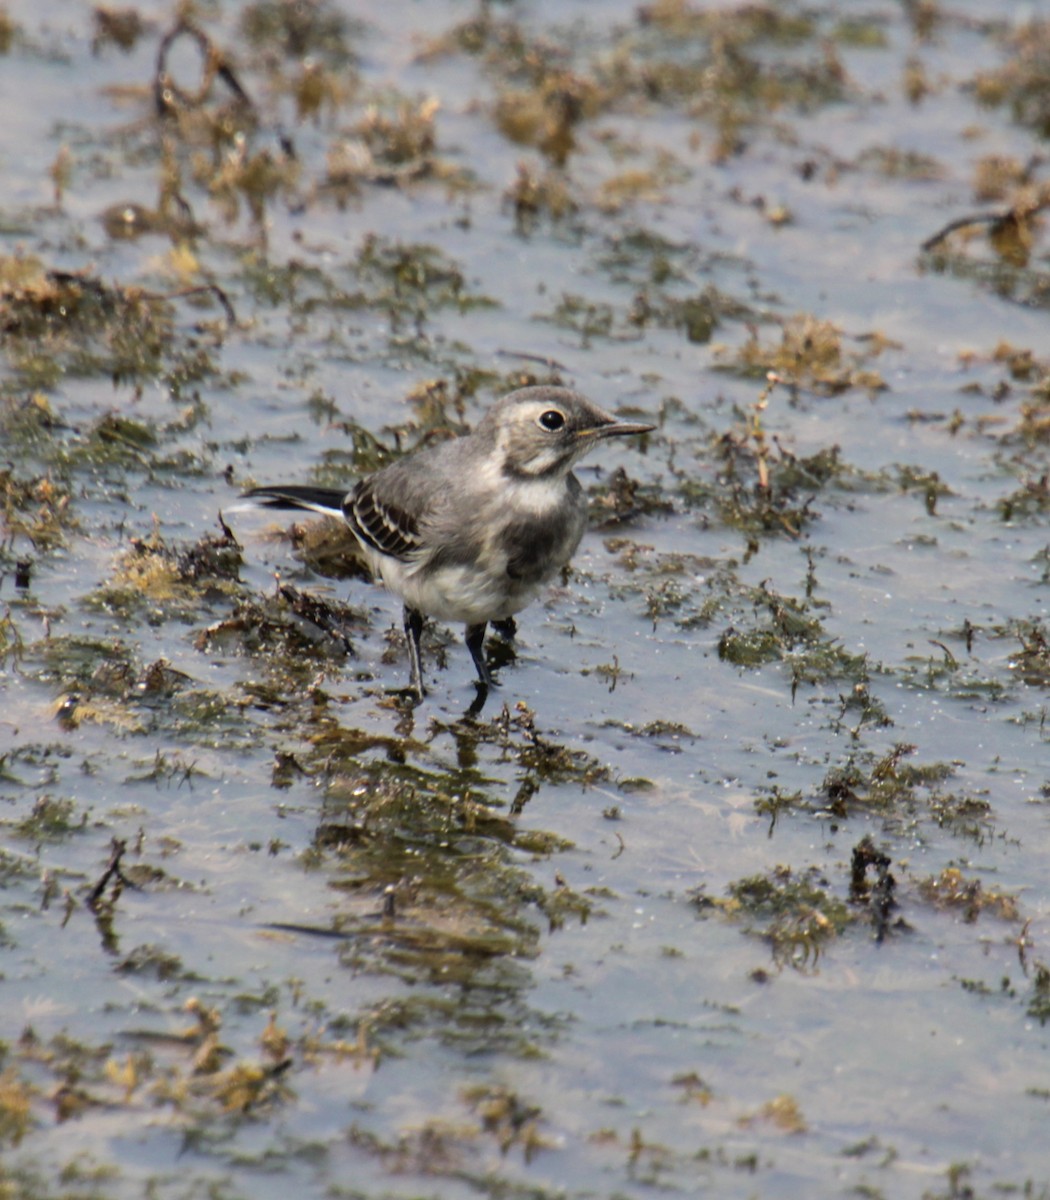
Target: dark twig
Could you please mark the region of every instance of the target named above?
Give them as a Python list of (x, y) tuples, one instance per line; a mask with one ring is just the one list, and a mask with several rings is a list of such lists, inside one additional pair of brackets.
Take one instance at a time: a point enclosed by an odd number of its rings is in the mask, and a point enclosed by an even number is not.
[(512, 349), (502, 348), (497, 351), (498, 356), (504, 357), (517, 358), (525, 361), (537, 363), (546, 367), (551, 370), (564, 371), (569, 370), (565, 365), (550, 357), (527, 352), (519, 351)]
[[(199, 107), (208, 97), (216, 76), (223, 81), (237, 100), (255, 116), (255, 106), (222, 53), (203, 30), (189, 20), (181, 19), (163, 36), (159, 47), (154, 82), (154, 100), (157, 114), (162, 117), (169, 115), (179, 105), (186, 107)], [(182, 37), (187, 37), (196, 42), (203, 59), (203, 68), (200, 86), (195, 93), (189, 93), (178, 87), (167, 69), (169, 55), (174, 44)]]
[(977, 213), (954, 219), (921, 244), (921, 249), (925, 254), (930, 252), (957, 230), (973, 226), (984, 225), (991, 226), (993, 231), (1012, 222), (1023, 223), (1039, 212), (1050, 207), (1050, 196), (1035, 204), (1022, 207), (1016, 206), (997, 212)]
[(261, 927), (275, 931), (327, 939), (347, 941), (358, 935), (358, 931), (352, 930), (344, 930), (293, 922), (267, 922)]
[[(890, 870), (891, 858), (876, 847), (870, 835), (866, 835), (853, 849), (851, 864), (850, 898), (854, 903), (866, 905), (870, 913), (876, 942), (883, 942), (890, 928), (891, 915), (898, 906), (894, 897), (896, 882)], [(869, 885), (867, 874), (869, 866), (875, 869), (875, 882)]]
[(1004, 219), (1005, 214), (999, 213), (979, 213), (954, 219), (920, 245), (923, 252), (929, 252), (957, 230), (978, 225), (992, 225)]
[(207, 293), (216, 297), (224, 311), (229, 325), (234, 326), (237, 321), (235, 310), (224, 289), (216, 283), (210, 282), (169, 292), (153, 292), (131, 288), (111, 287), (99, 278), (82, 273), (51, 269), (46, 272), (46, 278), (59, 287), (75, 287), (94, 296), (100, 303), (112, 309), (119, 300), (129, 304), (137, 298), (153, 302), (161, 301), (165, 302)]
[(300, 591), (288, 585), (280, 585), (279, 596), (286, 601), (296, 615), (309, 622), (333, 639), (347, 655), (354, 655), (353, 645), (346, 629), (348, 619), (352, 616), (347, 609), (327, 603), (318, 597)]
[(236, 325), (237, 320), (235, 311), (225, 291), (218, 284), (211, 282), (167, 293), (141, 292), (142, 298), (152, 301), (167, 301), (184, 298), (207, 293), (217, 298), (225, 313), (228, 325), (232, 326)]
[(111, 857), (104, 872), (90, 893), (87, 899), (87, 906), (95, 911), (110, 880), (114, 878), (123, 886), (134, 886), (121, 869), (121, 860), (127, 848), (126, 840), (114, 838), (111, 843)]

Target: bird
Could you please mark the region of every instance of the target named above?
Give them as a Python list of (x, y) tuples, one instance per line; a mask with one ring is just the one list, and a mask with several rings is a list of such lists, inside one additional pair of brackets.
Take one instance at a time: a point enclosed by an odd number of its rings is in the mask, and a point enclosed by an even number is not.
[(425, 617), (465, 625), (465, 643), (475, 666), (481, 700), (495, 683), (484, 657), (484, 638), (490, 622), (501, 632), (514, 632), (514, 618), (571, 560), (587, 526), (588, 502), (572, 466), (605, 439), (650, 433), (655, 425), (618, 419), (573, 389), (543, 384), (514, 390), (491, 405), (470, 433), (416, 450), (361, 480), (349, 491), (303, 485), (262, 485), (245, 491), (242, 498), (265, 507), (309, 511), (342, 519), (351, 530), (374, 576), (402, 601), (410, 669), (410, 690), (420, 703), (425, 695), (420, 644)]

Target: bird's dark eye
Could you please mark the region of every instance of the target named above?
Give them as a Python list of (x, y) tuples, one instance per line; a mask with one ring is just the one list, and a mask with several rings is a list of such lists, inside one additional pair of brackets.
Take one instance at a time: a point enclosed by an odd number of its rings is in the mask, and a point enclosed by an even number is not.
[(538, 419), (541, 426), (547, 431), (552, 432), (559, 430), (565, 425), (565, 418), (563, 414), (556, 410), (549, 410), (541, 414)]

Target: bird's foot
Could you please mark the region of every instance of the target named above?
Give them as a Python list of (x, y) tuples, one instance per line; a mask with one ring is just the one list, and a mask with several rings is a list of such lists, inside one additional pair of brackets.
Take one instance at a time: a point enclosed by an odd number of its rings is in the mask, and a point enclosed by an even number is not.
[(478, 717), (481, 713), (488, 699), (490, 691), (490, 686), (480, 681), (475, 682), (476, 694), (474, 699), (465, 711), (463, 718), (465, 720), (472, 720)]
[(506, 642), (510, 642), (515, 639), (517, 631), (517, 623), (513, 616), (504, 619), (491, 622), (492, 627), (499, 636)]
[(465, 643), (471, 655), (478, 677), (478, 687), (487, 690), (498, 685), (487, 665), (484, 650), (484, 638), (487, 625), (483, 622), (467, 627), (465, 635)]
[(516, 661), (517, 656), (514, 644), (499, 639), (490, 642), (487, 651), (487, 668), (489, 672), (489, 681), (491, 686), (499, 686), (494, 678), (492, 672), (497, 671)]

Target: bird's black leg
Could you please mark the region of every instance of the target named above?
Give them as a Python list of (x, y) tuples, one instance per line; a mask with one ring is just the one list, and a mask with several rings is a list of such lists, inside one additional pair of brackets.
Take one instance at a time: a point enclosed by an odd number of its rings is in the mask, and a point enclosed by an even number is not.
[(480, 686), (485, 689), (495, 686), (495, 682), (488, 669), (484, 656), (484, 640), (487, 624), (483, 622), (478, 624), (467, 626), (465, 636), (466, 645), (472, 657), (480, 682)]
[(425, 693), (422, 677), (420, 641), (424, 622), (423, 614), (405, 604), (403, 614), (410, 661), (410, 688), (415, 691), (421, 701)]

